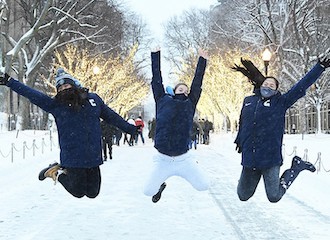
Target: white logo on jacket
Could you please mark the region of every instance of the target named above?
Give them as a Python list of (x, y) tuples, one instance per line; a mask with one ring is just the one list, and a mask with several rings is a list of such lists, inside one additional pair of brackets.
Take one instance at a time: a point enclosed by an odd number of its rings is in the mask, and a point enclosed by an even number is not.
[(89, 99), (89, 101), (92, 107), (93, 105), (93, 107), (97, 106), (94, 99)]
[(270, 107), (270, 99), (267, 100), (262, 104), (266, 107)]

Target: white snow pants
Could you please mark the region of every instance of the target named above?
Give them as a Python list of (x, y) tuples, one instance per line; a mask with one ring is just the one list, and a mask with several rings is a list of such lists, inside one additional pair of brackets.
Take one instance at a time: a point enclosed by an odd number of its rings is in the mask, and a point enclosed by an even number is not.
[(209, 185), (209, 180), (196, 161), (190, 152), (178, 156), (172, 157), (158, 152), (153, 158), (154, 166), (149, 178), (144, 188), (144, 194), (148, 196), (152, 196), (156, 194), (159, 189), (161, 184), (167, 179), (172, 176), (178, 176), (183, 178), (189, 182), (196, 190), (200, 191), (204, 191), (208, 189)]

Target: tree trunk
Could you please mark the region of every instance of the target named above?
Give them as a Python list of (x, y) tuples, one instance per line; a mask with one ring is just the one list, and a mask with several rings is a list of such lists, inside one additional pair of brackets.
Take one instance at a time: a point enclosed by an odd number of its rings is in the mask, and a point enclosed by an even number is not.
[(21, 121), (21, 126), (22, 130), (31, 129), (30, 109), (30, 103), (28, 99), (22, 98), (21, 100), (20, 110), (22, 122)]
[(322, 132), (321, 125), (321, 104), (319, 101), (316, 106), (317, 116), (317, 134), (321, 133)]

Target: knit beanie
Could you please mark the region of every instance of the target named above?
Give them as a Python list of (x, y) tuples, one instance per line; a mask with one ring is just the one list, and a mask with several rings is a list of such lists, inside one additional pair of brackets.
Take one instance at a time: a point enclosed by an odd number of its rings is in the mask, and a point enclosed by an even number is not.
[(55, 78), (56, 82), (56, 87), (57, 91), (58, 89), (61, 85), (67, 84), (69, 84), (73, 87), (77, 88), (81, 88), (82, 86), (80, 82), (71, 75), (66, 72), (65, 72), (63, 68), (59, 68), (57, 71)]

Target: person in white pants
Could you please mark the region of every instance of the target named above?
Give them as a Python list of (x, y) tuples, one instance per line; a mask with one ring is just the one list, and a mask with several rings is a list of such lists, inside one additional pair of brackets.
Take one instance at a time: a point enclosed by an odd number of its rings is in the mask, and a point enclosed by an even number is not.
[(202, 82), (206, 66), (207, 53), (202, 50), (199, 51), (199, 58), (194, 78), (191, 85), (190, 92), (188, 86), (184, 83), (177, 84), (171, 93), (166, 93), (164, 89), (160, 68), (160, 51), (159, 49), (151, 53), (152, 65), (152, 85), (153, 93), (156, 104), (156, 126), (154, 146), (158, 151), (154, 158), (154, 167), (144, 189), (144, 194), (148, 196), (152, 196), (152, 201), (156, 203), (161, 197), (162, 192), (166, 186), (165, 180), (172, 176), (179, 176), (185, 179), (198, 191), (204, 191), (208, 189), (209, 184), (209, 180), (206, 175), (201, 169), (197, 162), (189, 151), (190, 133), (197, 103), (200, 97)]

